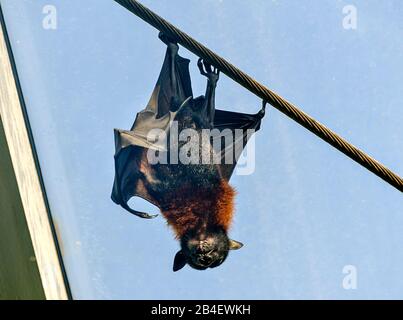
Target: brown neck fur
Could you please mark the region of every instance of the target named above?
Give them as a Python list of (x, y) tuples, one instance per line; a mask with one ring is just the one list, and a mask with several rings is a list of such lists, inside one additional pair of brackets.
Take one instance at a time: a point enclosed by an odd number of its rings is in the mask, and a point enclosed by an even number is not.
[(218, 226), (227, 231), (232, 221), (234, 210), (234, 204), (235, 190), (223, 179), (216, 188), (212, 189), (184, 188), (180, 190), (170, 199), (170, 203), (161, 210), (163, 214), (174, 231), (178, 239), (182, 237), (187, 231), (197, 229), (201, 232), (205, 232), (208, 228)]

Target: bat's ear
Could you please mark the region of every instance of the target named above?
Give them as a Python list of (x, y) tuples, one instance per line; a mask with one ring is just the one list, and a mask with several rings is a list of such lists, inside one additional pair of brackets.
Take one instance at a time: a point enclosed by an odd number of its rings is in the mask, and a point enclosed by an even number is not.
[(177, 252), (174, 259), (173, 271), (175, 272), (181, 269), (186, 265), (187, 261), (186, 257), (183, 253), (182, 250), (181, 250)]
[(237, 250), (243, 247), (243, 244), (240, 242), (230, 239), (229, 244), (229, 249), (232, 250)]

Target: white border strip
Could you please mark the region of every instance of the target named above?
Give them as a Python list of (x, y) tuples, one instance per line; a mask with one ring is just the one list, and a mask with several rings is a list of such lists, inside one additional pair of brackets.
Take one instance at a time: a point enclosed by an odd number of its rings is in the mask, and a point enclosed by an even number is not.
[(29, 230), (46, 298), (50, 300), (64, 300), (68, 299), (67, 289), (53, 234), (41, 185), (33, 155), (33, 149), (31, 145), (14, 76), (3, 27), (0, 27), (0, 114), (3, 124), (10, 153)]

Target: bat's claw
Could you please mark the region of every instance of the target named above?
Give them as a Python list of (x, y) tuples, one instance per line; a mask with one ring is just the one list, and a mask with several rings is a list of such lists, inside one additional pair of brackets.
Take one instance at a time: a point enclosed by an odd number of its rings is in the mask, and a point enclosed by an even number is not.
[(262, 103), (262, 107), (258, 114), (261, 117), (259, 118), (263, 118), (265, 116), (266, 112), (266, 107), (268, 102), (265, 100), (263, 100)]
[(157, 217), (159, 215), (157, 214), (151, 215), (146, 213), (140, 212), (139, 213), (141, 214), (135, 214), (139, 217), (145, 219), (153, 219)]
[(218, 68), (214, 67), (202, 58), (199, 58), (198, 62), (197, 64), (201, 74), (207, 77), (212, 84), (215, 85), (219, 79), (220, 70), (219, 72)]
[(198, 69), (199, 67), (200, 72), (202, 75), (207, 76), (207, 74), (205, 70), (204, 71), (203, 63), (203, 59), (201, 58), (199, 58), (197, 63)]
[(179, 48), (177, 42), (168, 37), (165, 33), (161, 32), (160, 32), (158, 36), (160, 40), (166, 44), (169, 50), (172, 54), (176, 54), (178, 52)]
[(159, 214), (154, 215), (150, 215), (150, 214), (135, 210), (134, 210), (131, 208), (125, 203), (121, 203), (121, 206), (132, 214), (144, 219), (152, 219), (157, 217), (158, 215)]

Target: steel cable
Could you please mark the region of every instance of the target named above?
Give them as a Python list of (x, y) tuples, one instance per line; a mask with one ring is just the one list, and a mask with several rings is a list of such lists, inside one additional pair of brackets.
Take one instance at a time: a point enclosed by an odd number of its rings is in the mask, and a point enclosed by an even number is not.
[(311, 117), (277, 94), (261, 84), (239, 69), (171, 24), (135, 0), (113, 0), (115, 1), (172, 39), (176, 40), (180, 44), (196, 55), (206, 60), (207, 62), (216, 67), (223, 73), (286, 115), (340, 151), (402, 192), (403, 192), (403, 179), (380, 163)]

